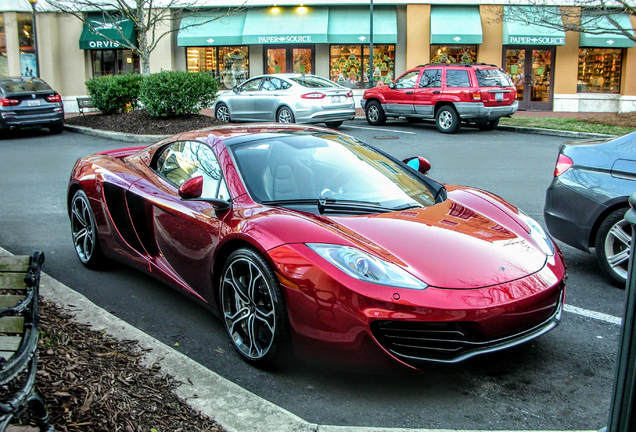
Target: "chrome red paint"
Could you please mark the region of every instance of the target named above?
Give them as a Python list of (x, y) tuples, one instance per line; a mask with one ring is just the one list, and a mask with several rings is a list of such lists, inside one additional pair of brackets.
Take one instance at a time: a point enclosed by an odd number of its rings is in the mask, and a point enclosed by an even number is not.
[[(218, 278), (228, 251), (239, 245), (252, 247), (265, 257), (277, 274), (288, 310), (294, 350), (307, 359), (374, 368), (417, 367), (417, 362), (408, 361), (395, 354), (378, 340), (372, 326), (380, 322), (431, 323), (460, 323), (473, 332), (474, 336), (494, 340), (524, 331), (554, 318), (564, 299), (566, 269), (560, 252), (547, 258), (534, 243), (513, 205), (487, 192), (465, 187), (447, 186), (448, 197), (445, 201), (426, 208), (370, 215), (329, 217), (258, 204), (250, 198), (225, 143), (227, 139), (261, 132), (321, 130), (313, 127), (251, 124), (188, 132), (145, 148), (137, 147), (104, 152), (78, 160), (73, 170), (69, 187), (70, 197), (78, 187), (86, 192), (96, 219), (100, 242), (105, 254), (149, 272), (218, 313), (217, 300)], [(157, 175), (148, 165), (156, 151), (164, 145), (180, 139), (194, 140), (198, 138), (210, 143), (218, 159), (232, 198), (232, 210), (217, 213), (209, 202), (181, 200), (178, 188)], [(326, 243), (355, 247), (400, 266), (430, 286), (423, 290), (389, 287), (361, 281), (347, 275), (307, 247), (305, 243)], [(133, 246), (113, 221), (122, 217), (130, 222), (139, 245)], [(196, 181), (191, 184), (196, 195)]]

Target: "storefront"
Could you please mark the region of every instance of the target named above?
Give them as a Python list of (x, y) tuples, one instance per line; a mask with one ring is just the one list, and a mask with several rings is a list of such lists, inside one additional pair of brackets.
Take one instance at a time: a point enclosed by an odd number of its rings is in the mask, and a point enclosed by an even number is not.
[(81, 36), (79, 42), (79, 47), (89, 53), (92, 73), (92, 77), (97, 77), (105, 75), (117, 75), (133, 73), (139, 73), (139, 58), (133, 50), (123, 48), (137, 42), (133, 22), (128, 19), (119, 19), (105, 16), (101, 14), (92, 14), (87, 17)]
[(432, 63), (477, 63), (478, 49), (483, 41), (483, 35), (479, 6), (440, 6), (432, 5), (431, 10), (431, 27), (430, 58)]
[[(273, 7), (267, 8), (254, 8), (215, 20), (213, 16), (200, 15), (182, 20), (176, 44), (186, 50), (187, 71), (207, 71), (219, 77), (220, 88), (228, 90), (251, 76), (263, 73), (309, 73), (324, 76), (351, 88), (363, 88), (369, 85), (368, 69), (369, 61), (369, 9), (364, 7)], [(391, 82), (394, 78), (397, 35), (396, 7), (381, 7), (374, 10), (374, 24), (373, 81)]]

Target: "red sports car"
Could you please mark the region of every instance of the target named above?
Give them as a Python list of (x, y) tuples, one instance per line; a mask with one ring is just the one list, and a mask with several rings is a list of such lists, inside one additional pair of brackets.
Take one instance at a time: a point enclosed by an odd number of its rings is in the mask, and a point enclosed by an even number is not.
[(248, 362), (263, 366), (282, 360), (290, 348), (304, 358), (372, 368), (401, 364), (416, 369), (425, 362), (457, 362), (472, 356), (520, 344), (548, 332), (559, 323), (564, 302), (566, 269), (559, 249), (539, 225), (506, 201), (482, 190), (441, 184), (426, 176), (431, 164), (419, 156), (402, 162), (361, 141), (328, 129), (290, 125), (225, 126), (184, 133), (144, 148), (131, 148), (100, 153), (80, 159), (73, 169), (68, 190), (68, 206), (75, 249), (83, 265), (96, 268), (105, 257), (120, 260), (151, 273), (199, 301), (220, 317), (236, 349)]

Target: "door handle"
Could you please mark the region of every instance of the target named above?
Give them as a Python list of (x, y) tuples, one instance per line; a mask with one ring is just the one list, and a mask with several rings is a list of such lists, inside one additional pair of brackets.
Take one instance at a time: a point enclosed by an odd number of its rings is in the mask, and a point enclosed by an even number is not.
[(413, 91), (408, 91), (404, 94), (410, 95), (413, 94)]
[(438, 90), (436, 90), (431, 93), (435, 94), (439, 94), (442, 92)]

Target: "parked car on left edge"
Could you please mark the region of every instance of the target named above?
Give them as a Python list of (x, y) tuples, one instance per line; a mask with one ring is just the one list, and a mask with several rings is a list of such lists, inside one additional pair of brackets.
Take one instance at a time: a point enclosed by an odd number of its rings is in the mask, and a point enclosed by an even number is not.
[(285, 123), (322, 123), (331, 128), (337, 128), (346, 120), (353, 120), (355, 116), (355, 108), (352, 90), (321, 77), (307, 74), (273, 74), (254, 77), (233, 88), (233, 90), (220, 95), (216, 101), (214, 107), (215, 117), (223, 122), (262, 121)]
[(59, 133), (63, 132), (64, 110), (61, 96), (40, 78), (30, 77), (11, 77), (9, 78), (0, 78), (0, 129), (6, 129), (15, 130), (24, 128), (45, 127), (49, 129), (51, 133)]

